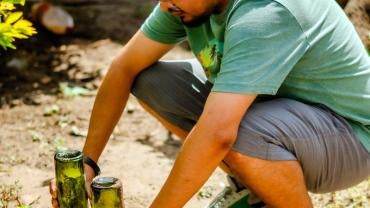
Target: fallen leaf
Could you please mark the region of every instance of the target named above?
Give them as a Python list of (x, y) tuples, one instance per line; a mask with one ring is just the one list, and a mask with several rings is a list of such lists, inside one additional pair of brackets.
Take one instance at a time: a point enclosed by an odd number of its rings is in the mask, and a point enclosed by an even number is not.
[(60, 91), (64, 96), (69, 97), (84, 95), (88, 95), (90, 91), (85, 88), (77, 86), (75, 86), (65, 83), (60, 83), (59, 86)]
[(80, 130), (80, 129), (75, 126), (73, 126), (72, 125), (70, 134), (73, 136), (86, 137), (87, 135), (87, 131)]

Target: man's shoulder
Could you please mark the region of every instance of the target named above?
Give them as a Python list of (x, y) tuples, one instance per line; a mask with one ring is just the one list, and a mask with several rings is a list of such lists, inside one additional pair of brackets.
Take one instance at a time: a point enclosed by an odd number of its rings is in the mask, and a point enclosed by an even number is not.
[(228, 19), (229, 26), (237, 25), (240, 23), (243, 25), (253, 25), (259, 28), (267, 28), (272, 26), (277, 23), (285, 22), (289, 24), (293, 22), (298, 24), (302, 31), (306, 34), (308, 39), (314, 38), (321, 35), (316, 33), (320, 31), (315, 27), (321, 25), (326, 28), (338, 27), (336, 24), (340, 24), (344, 27), (348, 27), (350, 23), (346, 20), (346, 16), (338, 4), (334, 1), (310, 0), (298, 0), (300, 1), (292, 0), (234, 0), (234, 4), (229, 13)]
[(273, 0), (234, 0), (233, 6), (230, 10), (229, 14), (227, 18), (227, 25), (226, 30), (232, 29), (236, 27), (243, 28), (250, 30), (264, 31), (268, 30), (269, 31), (279, 29), (284, 26), (284, 28), (290, 27), (288, 24), (294, 23), (294, 28), (297, 24), (296, 18), (292, 14), (289, 9), (282, 4), (277, 1)]
[(289, 11), (289, 9), (278, 1), (272, 0), (234, 0), (232, 7), (229, 12), (228, 17), (228, 21), (246, 21), (257, 22), (259, 21), (272, 22), (270, 21), (278, 16), (282, 17), (281, 16), (285, 15), (283, 11)]

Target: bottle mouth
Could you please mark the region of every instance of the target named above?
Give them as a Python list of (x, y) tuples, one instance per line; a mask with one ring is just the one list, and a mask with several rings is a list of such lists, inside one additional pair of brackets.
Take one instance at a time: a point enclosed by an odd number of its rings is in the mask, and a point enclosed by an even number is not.
[(99, 177), (95, 179), (94, 179), (91, 185), (92, 188), (95, 189), (112, 189), (121, 188), (121, 183), (119, 179), (112, 177)]
[(77, 161), (82, 159), (83, 157), (83, 153), (77, 150), (72, 150), (68, 149), (66, 150), (58, 150), (55, 155), (54, 159), (62, 162)]

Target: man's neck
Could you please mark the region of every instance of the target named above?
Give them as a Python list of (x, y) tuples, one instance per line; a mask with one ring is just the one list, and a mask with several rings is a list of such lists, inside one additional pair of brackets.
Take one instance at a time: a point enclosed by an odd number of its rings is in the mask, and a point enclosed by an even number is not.
[(216, 15), (221, 13), (226, 9), (229, 2), (229, 0), (220, 0), (220, 2), (215, 11), (215, 13)]

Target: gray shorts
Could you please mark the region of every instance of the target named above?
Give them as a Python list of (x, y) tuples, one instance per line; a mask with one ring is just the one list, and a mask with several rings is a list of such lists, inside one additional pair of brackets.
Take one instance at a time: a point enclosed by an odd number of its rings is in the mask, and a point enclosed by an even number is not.
[[(241, 122), (236, 142), (233, 146), (233, 150), (249, 156), (267, 160), (297, 160), (302, 167), (307, 188), (312, 192), (321, 193), (343, 189), (355, 185), (370, 176), (370, 155), (356, 136), (347, 121), (325, 106), (320, 104), (307, 104), (290, 99), (270, 97), (266, 99), (260, 99), (253, 103)], [(202, 113), (206, 99), (212, 88), (212, 84), (208, 82), (199, 63), (195, 60), (159, 62), (151, 66), (138, 75), (132, 87), (132, 94), (151, 108), (164, 119), (182, 129), (190, 131)]]

